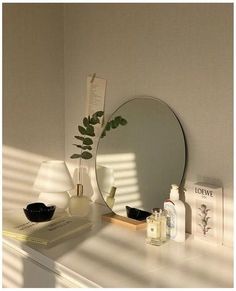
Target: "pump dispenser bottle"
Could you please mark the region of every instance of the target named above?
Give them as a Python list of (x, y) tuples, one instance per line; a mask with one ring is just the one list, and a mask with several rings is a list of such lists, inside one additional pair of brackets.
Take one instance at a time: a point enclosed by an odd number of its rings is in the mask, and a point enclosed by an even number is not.
[(169, 233), (170, 239), (172, 239), (178, 242), (184, 242), (185, 240), (185, 207), (184, 203), (180, 200), (179, 199), (179, 189), (177, 185), (173, 184), (170, 192), (170, 199), (167, 199), (164, 203), (164, 209), (166, 210), (168, 219), (167, 220), (168, 227), (169, 229)]

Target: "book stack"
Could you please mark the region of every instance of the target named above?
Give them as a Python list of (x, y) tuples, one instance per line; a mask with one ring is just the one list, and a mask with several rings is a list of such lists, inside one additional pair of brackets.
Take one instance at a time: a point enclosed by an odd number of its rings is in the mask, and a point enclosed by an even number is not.
[(37, 222), (31, 222), (24, 216), (23, 209), (21, 210), (7, 211), (3, 212), (3, 235), (9, 237), (22, 241), (28, 242), (35, 243), (46, 246), (52, 245), (72, 236), (84, 230), (91, 228), (92, 224), (89, 220), (77, 217), (64, 216), (52, 219), (52, 220), (45, 222), (35, 223)]

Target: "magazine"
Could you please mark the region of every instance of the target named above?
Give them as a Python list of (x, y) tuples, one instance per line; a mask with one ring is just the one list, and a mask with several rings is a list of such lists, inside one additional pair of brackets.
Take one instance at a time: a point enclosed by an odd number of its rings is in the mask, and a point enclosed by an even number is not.
[(54, 244), (63, 239), (79, 232), (86, 229), (91, 228), (92, 224), (89, 220), (75, 216), (71, 217), (66, 215), (51, 220), (46, 222), (30, 222), (25, 216), (23, 210), (19, 209), (20, 210), (8, 211), (3, 212), (3, 235), (19, 240), (28, 242), (37, 243), (42, 245), (47, 246)]

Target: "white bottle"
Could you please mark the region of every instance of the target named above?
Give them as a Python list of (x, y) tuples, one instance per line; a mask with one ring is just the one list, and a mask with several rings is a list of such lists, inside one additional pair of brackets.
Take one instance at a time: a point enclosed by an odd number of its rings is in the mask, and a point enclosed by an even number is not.
[(167, 199), (164, 203), (164, 208), (167, 212), (167, 216), (168, 216), (167, 222), (169, 229), (169, 233), (170, 239), (172, 239), (178, 242), (184, 242), (185, 240), (185, 207), (184, 203), (180, 200), (179, 199), (179, 190), (177, 185), (173, 184), (170, 193), (170, 199)]
[(114, 205), (115, 201), (115, 198), (114, 198), (116, 191), (116, 187), (113, 186), (111, 189), (110, 193), (106, 198), (106, 202), (110, 209), (112, 209)]

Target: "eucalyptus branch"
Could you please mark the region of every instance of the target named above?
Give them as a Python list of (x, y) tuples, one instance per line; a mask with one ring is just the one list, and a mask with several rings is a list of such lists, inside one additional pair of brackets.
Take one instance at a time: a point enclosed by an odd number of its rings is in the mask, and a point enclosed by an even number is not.
[(72, 144), (75, 146), (79, 148), (80, 148), (80, 154), (73, 154), (70, 158), (75, 159), (79, 158), (80, 160), (80, 165), (81, 163), (81, 159), (91, 159), (93, 154), (89, 151), (92, 151), (93, 139), (94, 136), (95, 138), (94, 126), (99, 123), (100, 123), (101, 119), (105, 112), (101, 111), (97, 111), (92, 115), (83, 118), (83, 125), (79, 125), (78, 128), (79, 134), (74, 137), (80, 141), (81, 141), (81, 144)]
[(115, 118), (107, 122), (107, 123), (101, 135), (101, 137), (102, 139), (105, 135), (106, 137), (106, 132), (112, 130), (110, 129), (114, 129), (121, 125), (122, 126), (126, 125), (127, 124), (127, 120), (123, 118), (120, 116), (116, 116)]
[[(80, 163), (79, 166), (81, 166), (81, 159), (91, 159), (92, 155), (91, 150), (92, 152), (93, 139), (95, 136), (95, 131), (94, 129), (95, 125), (99, 124), (103, 120), (102, 118), (104, 115), (104, 111), (98, 111), (91, 115), (83, 118), (83, 125), (79, 125), (78, 127), (79, 135), (74, 136), (77, 140), (81, 142), (81, 144), (72, 144), (75, 146), (80, 149), (80, 154), (74, 154), (69, 158), (74, 159), (80, 159)], [(102, 132), (101, 137), (102, 138), (107, 134), (105, 133), (111, 129), (114, 129), (121, 125), (122, 126), (126, 125), (128, 121), (120, 116), (116, 116), (116, 117), (109, 121), (106, 125)], [(80, 178), (80, 171), (79, 173), (79, 180)]]

